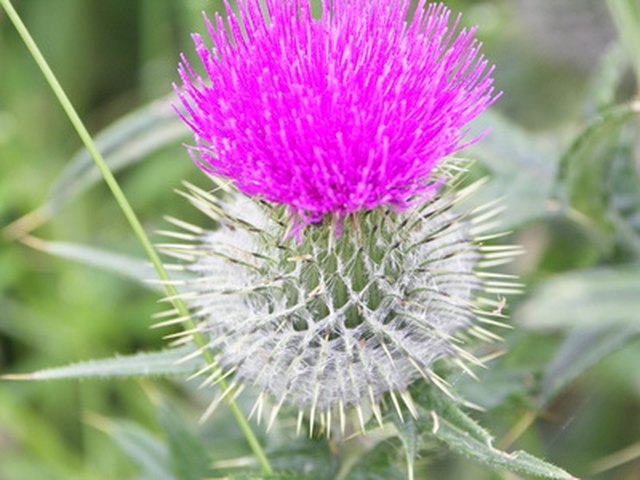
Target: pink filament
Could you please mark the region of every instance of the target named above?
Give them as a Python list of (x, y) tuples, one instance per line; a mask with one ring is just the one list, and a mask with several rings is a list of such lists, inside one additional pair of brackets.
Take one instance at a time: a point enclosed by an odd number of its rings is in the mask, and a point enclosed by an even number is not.
[(479, 52), (480, 44), (474, 38), (475, 28), (458, 30), (459, 18), (451, 23), (449, 10), (443, 5), (420, 2), (412, 21), (408, 24), (409, 0), (323, 0), (323, 17), (313, 19), (307, 0), (265, 0), (267, 20), (257, 0), (238, 0), (240, 14), (229, 13), (228, 23), (218, 14), (212, 23), (204, 17), (214, 49), (209, 49), (199, 35), (192, 36), (206, 75), (201, 78), (183, 56), (179, 71), (183, 85), (178, 90), (182, 111), (181, 116), (195, 134), (194, 160), (204, 171), (232, 179), (240, 191), (288, 206), (302, 225), (314, 222), (331, 213), (341, 216), (382, 205), (398, 208), (429, 198), (438, 180), (431, 175), (440, 160), (478, 139), (465, 139), (467, 123), (491, 105), (500, 96), (493, 91), (492, 68)]

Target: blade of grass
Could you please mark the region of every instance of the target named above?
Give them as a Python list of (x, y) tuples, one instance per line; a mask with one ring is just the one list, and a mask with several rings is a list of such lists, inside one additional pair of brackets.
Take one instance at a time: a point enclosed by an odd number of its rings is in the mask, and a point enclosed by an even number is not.
[[(100, 171), (106, 183), (159, 276), (164, 281), (171, 280), (159, 256), (145, 232), (138, 218), (94, 142), (91, 136), (70, 101), (20, 17), (14, 8), (10, 0), (0, 0), (2, 6), (49, 84), (60, 104)], [(266, 456), (245, 416), (233, 399), (233, 395), (226, 395), (226, 402), (259, 462), (264, 473), (271, 474), (272, 469)], [(173, 285), (165, 283), (165, 289), (180, 316), (188, 317), (189, 313), (185, 304), (177, 296), (178, 292)], [(206, 348), (207, 342), (200, 332), (196, 332), (193, 337), (198, 348), (203, 348), (203, 355), (207, 363), (216, 364), (213, 356)], [(194, 322), (191, 320), (184, 325), (186, 329), (192, 330), (196, 327)], [(220, 380), (219, 385), (223, 391), (227, 389), (226, 382)]]

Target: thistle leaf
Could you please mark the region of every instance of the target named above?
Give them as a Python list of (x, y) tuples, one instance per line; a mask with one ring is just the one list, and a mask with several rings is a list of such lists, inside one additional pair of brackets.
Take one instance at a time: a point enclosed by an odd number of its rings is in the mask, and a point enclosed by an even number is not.
[[(103, 155), (107, 164), (114, 174), (142, 160), (151, 154), (188, 138), (188, 132), (171, 107), (175, 97), (171, 95), (157, 100), (121, 118), (95, 136), (97, 147)], [(7, 234), (14, 238), (20, 238), (48, 220), (72, 200), (95, 184), (101, 181), (101, 176), (90, 155), (85, 149), (81, 149), (70, 160), (63, 171), (59, 174), (46, 198), (37, 210), (21, 218), (7, 228)]]
[[(422, 388), (414, 393), (414, 397), (421, 407), (427, 410), (418, 422), (422, 434), (436, 439), (446, 444), (450, 449), (471, 459), (489, 466), (495, 469), (502, 469), (522, 474), (545, 478), (570, 480), (575, 478), (563, 470), (551, 464), (522, 451), (509, 453), (496, 449), (493, 445), (493, 437), (472, 418), (463, 411), (456, 401), (438, 392), (428, 388)], [(426, 420), (430, 417), (427, 412), (431, 412), (431, 420)]]
[(162, 291), (161, 285), (151, 283), (145, 280), (156, 277), (156, 274), (150, 263), (139, 258), (77, 243), (57, 242), (46, 241), (29, 236), (22, 239), (22, 242), (31, 247), (57, 257), (75, 261), (88, 266), (94, 267), (120, 275), (133, 280), (148, 289), (155, 291)]
[(640, 271), (636, 268), (623, 267), (625, 268), (602, 268), (585, 270), (557, 275), (538, 286), (529, 298), (514, 315), (516, 322), (533, 330), (555, 330), (577, 327), (586, 328), (596, 326), (632, 325), (640, 328), (640, 298), (637, 294), (640, 290)]
[[(154, 282), (150, 280), (157, 277), (157, 273), (148, 261), (137, 257), (77, 243), (46, 241), (30, 236), (20, 239), (23, 243), (31, 247), (57, 257), (75, 261), (84, 265), (93, 267), (131, 279), (145, 288), (155, 292), (164, 292), (161, 282)], [(173, 281), (185, 279), (186, 275), (182, 272), (172, 272), (171, 276)]]
[(441, 405), (446, 405), (445, 409), (437, 410), (438, 426), (431, 431), (433, 436), (444, 443), (454, 451), (476, 461), (498, 469), (503, 469), (522, 474), (551, 479), (563, 479), (570, 480), (576, 478), (565, 471), (553, 465), (523, 451), (509, 453), (496, 449), (488, 439), (492, 439), (490, 434), (483, 429), (472, 419), (461, 410), (453, 401), (442, 399)]
[(117, 356), (113, 358), (87, 361), (61, 367), (45, 369), (26, 374), (16, 374), (4, 375), (0, 378), (14, 380), (50, 380), (96, 378), (114, 378), (172, 376), (183, 376), (194, 372), (203, 365), (200, 356), (188, 361), (176, 363), (193, 351), (193, 346), (185, 347), (154, 352), (139, 353), (126, 356)]
[(141, 471), (139, 478), (143, 480), (178, 480), (171, 472), (168, 448), (152, 434), (137, 424), (124, 421), (116, 421), (91, 415), (88, 419), (89, 423), (101, 430), (113, 438), (127, 456), (137, 464)]
[(559, 180), (564, 183), (566, 202), (575, 210), (585, 216), (596, 229), (601, 248), (606, 252), (611, 249), (613, 239), (612, 234), (614, 230), (609, 215), (609, 187), (607, 180), (613, 163), (622, 156), (629, 162), (631, 158), (630, 140), (634, 136), (625, 134), (625, 128), (633, 118), (640, 114), (640, 104), (634, 103), (615, 107), (603, 113), (579, 135), (561, 159)]
[(548, 200), (551, 195), (556, 168), (555, 163), (552, 159), (556, 156), (554, 152), (538, 143), (530, 133), (493, 111), (487, 111), (474, 122), (474, 129), (481, 131), (489, 131), (490, 135), (468, 149), (468, 154), (482, 165), (491, 171), (491, 180), (479, 193), (475, 200), (480, 204), (503, 197), (510, 207), (501, 215), (500, 222), (504, 228), (511, 229), (547, 216), (552, 213), (548, 208)]
[[(114, 173), (141, 160), (146, 156), (168, 146), (173, 145), (181, 139), (188, 138), (188, 132), (171, 107), (175, 97), (171, 95), (146, 105), (123, 117), (95, 136), (96, 144)], [(73, 198), (102, 179), (89, 154), (84, 149), (75, 154), (56, 180), (49, 194), (45, 205), (47, 209), (56, 211)]]
[(209, 467), (211, 460), (206, 450), (202, 441), (192, 432), (186, 426), (186, 422), (177, 415), (175, 411), (165, 404), (161, 404), (158, 408), (157, 416), (163, 429), (167, 436), (172, 469), (178, 479), (185, 480), (197, 480), (208, 477), (211, 473)]
[(505, 469), (517, 473), (552, 479), (563, 479), (570, 480), (576, 478), (565, 471), (551, 464), (537, 458), (523, 451), (517, 451), (510, 454), (496, 449), (471, 437), (468, 433), (445, 420), (441, 420), (440, 429), (433, 435), (446, 444), (454, 451), (481, 463), (488, 465), (494, 468)]
[(596, 364), (604, 358), (629, 342), (637, 339), (640, 335), (640, 328), (613, 328), (609, 326), (588, 328), (578, 327), (571, 331), (547, 366), (542, 382), (542, 391), (537, 400), (538, 408), (542, 408), (546, 405), (565, 387), (588, 369)]
[[(475, 440), (486, 445), (491, 445), (493, 441), (493, 436), (468, 415), (460, 409), (457, 403), (450, 398), (437, 392), (433, 392), (428, 388), (422, 388), (417, 397), (418, 402), (424, 407), (431, 411), (436, 415), (437, 419), (444, 418), (452, 426), (464, 432)], [(433, 430), (438, 431), (438, 425), (433, 424)]]
[(398, 435), (403, 445), (407, 465), (408, 477), (409, 480), (414, 480), (414, 465), (417, 454), (419, 438), (419, 430), (413, 418), (409, 418), (403, 422), (399, 421), (399, 417), (393, 417), (396, 419), (395, 423), (398, 433)]

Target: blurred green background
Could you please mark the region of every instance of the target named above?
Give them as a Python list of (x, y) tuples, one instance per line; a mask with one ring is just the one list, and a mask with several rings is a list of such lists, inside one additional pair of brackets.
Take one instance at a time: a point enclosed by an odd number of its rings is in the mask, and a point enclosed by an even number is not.
[[(515, 300), (515, 331), (507, 335), (508, 354), (492, 366), (477, 385), (460, 379), (460, 388), (489, 411), (476, 416), (500, 441), (533, 416), (537, 418), (519, 437), (516, 444), (584, 478), (633, 480), (640, 478), (640, 359), (638, 340), (640, 283), (637, 265), (640, 217), (637, 175), (637, 124), (626, 117), (596, 138), (587, 137), (584, 159), (562, 157), (578, 134), (611, 106), (628, 101), (635, 92), (634, 78), (620, 48), (605, 2), (580, 0), (527, 0), (459, 1), (446, 2), (452, 9), (464, 12), (463, 23), (479, 25), (486, 56), (497, 65), (496, 80), (504, 95), (495, 108), (501, 122), (484, 146), (470, 152), (471, 157), (501, 153), (508, 168), (486, 167), (496, 178), (493, 189), (506, 194), (517, 236), (529, 252), (513, 267), (528, 283), (527, 294)], [(180, 51), (192, 58), (189, 33), (203, 30), (199, 13), (220, 8), (219, 2), (203, 0), (16, 0), (14, 4), (91, 132), (98, 133), (127, 113), (170, 93)], [(129, 279), (40, 251), (6, 236), (0, 240), (0, 373), (26, 372), (83, 360), (163, 347), (162, 332), (150, 329), (153, 314), (162, 310), (158, 295)], [(155, 396), (168, 400), (192, 428), (205, 405), (187, 386), (172, 382), (101, 381), (32, 383), (0, 382), (0, 479), (136, 478), (140, 469), (122, 444), (113, 440), (111, 418), (135, 421), (161, 438), (164, 434), (156, 415)], [(67, 164), (82, 145), (4, 13), (0, 11), (0, 228), (38, 208)], [(119, 172), (118, 179), (149, 233), (164, 226), (162, 215), (198, 218), (173, 191), (185, 178), (206, 185), (181, 145), (185, 135), (171, 145), (137, 157), (134, 165)], [(33, 233), (38, 239), (77, 243), (142, 257), (141, 250), (107, 189), (99, 182), (67, 203)], [(433, 447), (422, 452), (419, 464), (433, 478), (471, 479), (515, 477), (496, 474)], [(559, 364), (568, 384), (545, 399), (545, 381)], [(231, 424), (222, 436), (213, 428), (203, 433), (217, 443), (239, 435)], [(596, 353), (581, 371), (576, 351)], [(529, 168), (546, 178), (540, 184)], [(621, 462), (607, 456), (622, 451)], [(558, 167), (564, 158), (569, 174)], [(567, 363), (580, 371), (567, 373)], [(508, 186), (526, 185), (523, 191)], [(595, 339), (610, 339), (605, 346)], [(561, 349), (568, 349), (564, 364)]]

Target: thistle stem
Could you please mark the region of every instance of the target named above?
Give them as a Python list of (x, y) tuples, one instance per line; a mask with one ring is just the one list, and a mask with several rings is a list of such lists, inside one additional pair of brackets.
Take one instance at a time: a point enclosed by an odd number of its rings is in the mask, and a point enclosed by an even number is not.
[[(13, 6), (10, 0), (0, 0), (0, 4), (4, 9), (50, 86), (56, 97), (95, 163), (136, 236), (161, 279), (165, 281), (170, 280), (159, 256), (153, 246), (131, 206), (89, 133), (35, 42)], [(226, 395), (226, 401), (231, 411), (265, 474), (269, 474), (273, 472), (266, 456), (245, 416), (233, 399), (233, 395)], [(173, 298), (172, 303), (181, 316), (188, 317), (189, 313), (187, 308), (183, 301), (177, 297), (178, 292), (173, 285), (165, 282), (164, 286), (168, 296)], [(215, 365), (216, 361), (211, 353), (206, 349), (207, 341), (201, 333), (197, 332), (193, 335), (196, 346), (203, 349), (203, 355), (207, 363)], [(186, 323), (185, 328), (190, 330), (197, 327), (192, 319)], [(228, 386), (225, 381), (220, 381), (219, 386), (224, 392)]]

